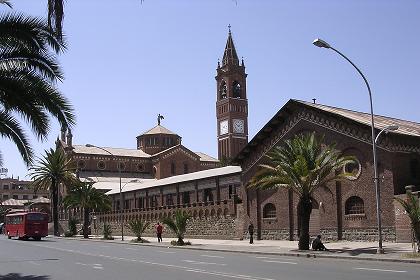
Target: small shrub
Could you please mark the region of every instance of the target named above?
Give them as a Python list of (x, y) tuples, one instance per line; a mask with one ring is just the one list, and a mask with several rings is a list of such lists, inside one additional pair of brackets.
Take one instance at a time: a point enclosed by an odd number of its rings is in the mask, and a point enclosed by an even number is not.
[(71, 234), (67, 237), (73, 236), (77, 234), (77, 227), (78, 221), (77, 219), (72, 217), (68, 221), (68, 227), (69, 229), (68, 233)]
[(140, 220), (131, 220), (129, 223), (129, 227), (133, 233), (134, 233), (137, 238), (137, 241), (141, 243), (143, 243), (142, 240), (144, 239), (140, 238), (148, 226), (149, 228), (150, 222), (144, 222)]
[(66, 237), (72, 237), (75, 235), (71, 233), (73, 232), (67, 231), (64, 233), (65, 238)]
[(108, 224), (104, 224), (103, 233), (104, 236), (103, 239), (108, 240), (113, 240), (114, 238), (112, 236), (112, 230), (110, 225)]
[(191, 241), (190, 243), (189, 241), (180, 243), (178, 240), (172, 240), (171, 243), (172, 246), (182, 246), (191, 245)]

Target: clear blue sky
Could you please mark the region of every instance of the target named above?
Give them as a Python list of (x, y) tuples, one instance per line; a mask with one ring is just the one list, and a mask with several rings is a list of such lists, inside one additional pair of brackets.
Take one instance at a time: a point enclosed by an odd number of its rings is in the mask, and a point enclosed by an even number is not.
[[(71, 101), (77, 114), (77, 125), (74, 130), (74, 144), (92, 143), (96, 145), (135, 148), (137, 135), (155, 126), (158, 112), (166, 116), (163, 125), (182, 136), (184, 145), (194, 151), (200, 151), (217, 156), (215, 105), (216, 95), (215, 73), (218, 58), (222, 57), (227, 35), (227, 25), (231, 24), (238, 55), (244, 57), (248, 75), (249, 122), (250, 140), (284, 103), (291, 98), (310, 101), (314, 97), (320, 103), (362, 111), (369, 111), (368, 95), (362, 80), (350, 65), (331, 51), (314, 47), (311, 42), (318, 37), (323, 38), (350, 57), (365, 73), (372, 86), (376, 113), (420, 122), (420, 38), (418, 30), (420, 23), (420, 1), (364, 0), (299, 1), (223, 0), (191, 1), (179, 0), (145, 0), (142, 5), (139, 0), (67, 0), (64, 26), (69, 45), (68, 51), (60, 57), (65, 73), (66, 80), (58, 86)], [(26, 175), (27, 171), (15, 147), (6, 140), (1, 138), (0, 146), (4, 156), (4, 165), (9, 168), (9, 175)], [(14, 10), (40, 16), (46, 16), (47, 0), (14, 0)], [(55, 122), (48, 141), (41, 143), (32, 138), (38, 157), (47, 148), (51, 147), (60, 131)], [(7, 7), (0, 7), (1, 12), (7, 11)]]

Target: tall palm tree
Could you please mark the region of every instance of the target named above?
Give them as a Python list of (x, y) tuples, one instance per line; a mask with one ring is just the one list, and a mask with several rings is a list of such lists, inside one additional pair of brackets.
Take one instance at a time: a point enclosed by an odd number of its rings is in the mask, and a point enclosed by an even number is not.
[(83, 234), (84, 238), (88, 238), (89, 230), (89, 216), (92, 211), (106, 211), (111, 209), (111, 202), (108, 196), (99, 190), (95, 189), (92, 182), (84, 182), (78, 181), (70, 187), (68, 193), (63, 202), (66, 207), (79, 207), (83, 209), (83, 214), (84, 218), (83, 223)]
[(71, 159), (68, 159), (65, 154), (61, 149), (51, 149), (45, 151), (45, 156), (39, 159), (36, 165), (30, 168), (30, 176), (33, 181), (32, 184), (35, 189), (47, 189), (50, 191), (53, 205), (52, 210), (53, 214), (54, 234), (55, 236), (59, 236), (58, 218), (58, 195), (59, 185), (62, 183), (68, 186), (75, 182), (75, 178), (73, 174), (74, 170), (74, 165)]
[(64, 14), (64, 0), (48, 0), (48, 24), (51, 29), (52, 30), (56, 33), (58, 37), (62, 38), (62, 33)]
[(44, 141), (47, 136), (50, 128), (50, 117), (55, 118), (64, 129), (75, 124), (75, 119), (73, 110), (68, 100), (57, 89), (56, 83), (64, 78), (56, 56), (65, 50), (65, 43), (61, 40), (49, 29), (45, 20), (19, 14), (7, 13), (0, 16), (0, 136), (9, 139), (15, 143), (23, 159), (28, 166), (33, 162), (33, 151), (27, 136), (21, 124), (22, 121), (28, 123), (37, 138)]
[(332, 193), (326, 184), (331, 181), (349, 178), (351, 174), (347, 174), (335, 171), (342, 170), (347, 163), (354, 162), (354, 157), (342, 156), (340, 152), (335, 149), (335, 145), (322, 146), (322, 139), (318, 139), (313, 132), (312, 134), (306, 134), (298, 135), (291, 139), (284, 141), (284, 145), (276, 147), (267, 154), (267, 164), (261, 164), (260, 169), (250, 181), (249, 186), (262, 189), (271, 189), (284, 188), (292, 191), (299, 197), (298, 212), (300, 224), (299, 249), (304, 250), (309, 250), (309, 223), (312, 210), (313, 196), (314, 192), (319, 189), (323, 189), (330, 193)]
[(393, 198), (396, 200), (401, 204), (407, 213), (410, 219), (411, 226), (417, 243), (417, 252), (420, 253), (420, 205), (419, 198), (411, 192), (407, 192), (407, 198), (408, 199), (404, 200), (400, 198)]
[(184, 241), (183, 240), (186, 229), (187, 221), (188, 221), (190, 217), (188, 214), (184, 213), (180, 210), (175, 211), (175, 216), (174, 218), (168, 217), (166, 217), (162, 219), (162, 223), (163, 223), (169, 227), (175, 234), (178, 239), (177, 242), (178, 245), (184, 245)]

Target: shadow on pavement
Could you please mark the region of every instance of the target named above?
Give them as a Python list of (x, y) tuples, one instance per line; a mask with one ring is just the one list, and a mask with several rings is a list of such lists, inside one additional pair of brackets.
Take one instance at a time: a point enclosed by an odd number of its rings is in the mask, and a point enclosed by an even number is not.
[(43, 276), (28, 275), (24, 276), (20, 274), (16, 273), (10, 273), (6, 275), (0, 275), (0, 280), (47, 280), (51, 278), (48, 276), (43, 275)]

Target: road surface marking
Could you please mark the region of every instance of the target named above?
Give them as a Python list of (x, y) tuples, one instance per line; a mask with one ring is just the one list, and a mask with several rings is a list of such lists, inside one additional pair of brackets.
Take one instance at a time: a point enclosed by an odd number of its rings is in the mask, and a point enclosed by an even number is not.
[(269, 260), (284, 261), (293, 261), (296, 259), (288, 258), (279, 258), (267, 257), (263, 257), (259, 256), (261, 257), (255, 257), (258, 259), (265, 259)]
[(134, 248), (133, 248), (128, 247), (124, 249), (128, 250), (136, 250), (138, 249)]
[(352, 269), (359, 270), (375, 271), (386, 272), (402, 273), (406, 273), (408, 271), (396, 270), (381, 269), (367, 268), (354, 268)]
[(262, 261), (268, 263), (272, 263), (287, 264), (292, 264), (296, 265), (299, 263), (286, 261), (270, 260), (264, 260)]
[(203, 257), (214, 258), (225, 258), (223, 256), (209, 255), (199, 255)]
[(132, 259), (103, 255), (98, 255), (91, 253), (81, 251), (73, 250), (66, 249), (52, 246), (37, 244), (29, 244), (32, 246), (46, 248), (64, 252), (69, 252), (82, 255), (93, 257), (100, 257), (113, 260), (135, 262), (145, 264), (172, 268), (190, 272), (194, 272), (204, 274), (220, 276), (231, 278), (249, 280), (273, 280), (275, 279), (262, 277), (248, 275), (234, 274), (224, 272), (216, 271), (210, 271), (189, 267), (177, 265), (165, 264), (148, 261), (143, 260), (139, 259)]
[(265, 278), (250, 276), (246, 275), (232, 274), (221, 272), (212, 272), (203, 270), (193, 269), (187, 269), (186, 272), (192, 272), (206, 274), (218, 276), (233, 278), (239, 279), (250, 280), (274, 280), (269, 278)]
[(212, 265), (217, 265), (226, 266), (226, 264), (215, 263), (209, 262), (205, 262), (190, 260), (184, 260), (182, 261), (190, 263), (195, 264)]
[(85, 266), (90, 267), (94, 269), (98, 269), (103, 270), (103, 266), (100, 264), (86, 264), (78, 262), (77, 262), (74, 264)]
[(40, 266), (42, 264), (37, 263), (34, 261), (32, 261), (28, 262), (34, 265)]
[(110, 246), (105, 245), (101, 245), (100, 247), (105, 248), (109, 248)]
[(161, 253), (172, 254), (176, 252), (166, 251), (156, 251)]

